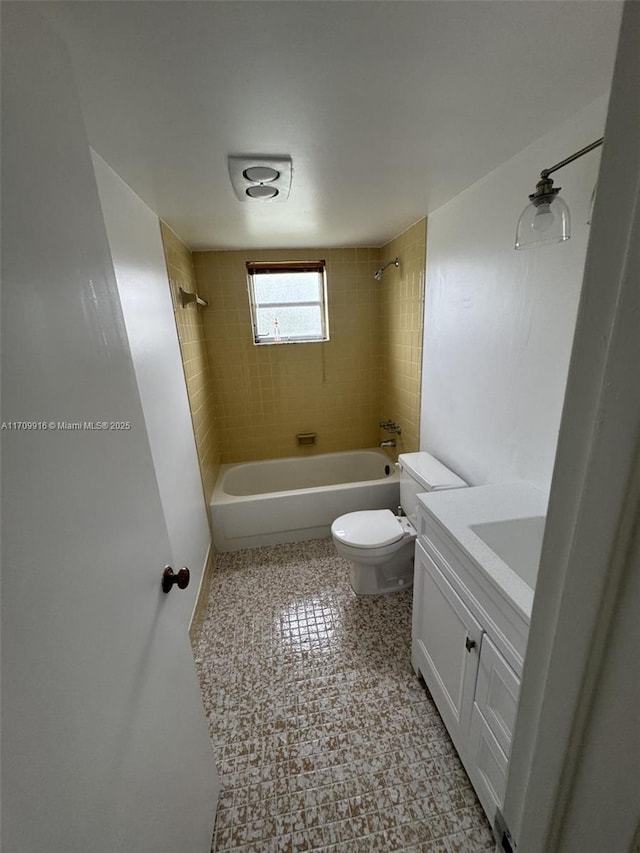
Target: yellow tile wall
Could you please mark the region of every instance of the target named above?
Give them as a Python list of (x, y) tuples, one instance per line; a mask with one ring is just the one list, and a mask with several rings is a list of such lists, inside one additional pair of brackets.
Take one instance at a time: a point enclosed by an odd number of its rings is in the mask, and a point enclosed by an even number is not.
[[(233, 462), (371, 447), (377, 444), (380, 399), (381, 285), (373, 276), (380, 263), (379, 247), (341, 249), (275, 250), (194, 252), (197, 287), (209, 301), (209, 308), (202, 312), (215, 404), (216, 435), (222, 462)], [(256, 346), (253, 341), (247, 290), (246, 261), (291, 260), (326, 259), (330, 340), (323, 343), (268, 345)], [(312, 448), (299, 448), (296, 443), (296, 433), (317, 432), (317, 445)]]
[[(396, 453), (417, 451), (419, 447), (422, 350), (426, 245), (426, 219), (422, 219), (381, 248), (381, 265), (398, 257), (401, 266), (388, 268), (382, 276), (380, 297), (381, 323), (380, 349), (381, 367), (380, 390), (380, 420), (393, 420), (401, 426), (402, 434), (397, 440)], [(390, 437), (389, 433), (380, 430), (379, 440)]]
[(204, 318), (206, 309), (199, 309), (192, 303), (182, 308), (179, 296), (179, 286), (189, 292), (197, 291), (192, 253), (165, 224), (161, 222), (161, 231), (187, 388), (204, 493), (208, 501), (214, 486), (220, 463), (220, 443), (218, 438), (208, 352), (206, 347)]

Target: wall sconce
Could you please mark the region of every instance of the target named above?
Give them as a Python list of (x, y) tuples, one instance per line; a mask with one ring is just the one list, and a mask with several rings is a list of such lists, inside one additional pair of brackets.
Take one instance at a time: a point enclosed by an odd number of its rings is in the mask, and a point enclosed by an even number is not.
[(548, 169), (542, 171), (534, 193), (528, 196), (530, 201), (518, 220), (515, 243), (515, 249), (533, 248), (550, 243), (566, 241), (570, 238), (570, 209), (559, 195), (560, 189), (553, 186), (553, 181), (549, 175), (603, 144), (604, 136), (574, 154)]

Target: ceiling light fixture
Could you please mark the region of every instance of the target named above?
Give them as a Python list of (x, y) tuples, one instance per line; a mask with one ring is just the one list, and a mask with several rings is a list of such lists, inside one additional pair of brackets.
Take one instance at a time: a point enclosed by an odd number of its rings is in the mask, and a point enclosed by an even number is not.
[(555, 165), (542, 171), (534, 193), (529, 196), (530, 202), (519, 218), (516, 232), (515, 249), (533, 248), (551, 243), (565, 241), (570, 238), (570, 214), (568, 206), (559, 196), (560, 188), (553, 187), (553, 181), (549, 175), (603, 144), (604, 136)]
[(229, 174), (238, 201), (285, 201), (289, 195), (292, 176), (292, 161), (290, 156), (270, 156), (228, 155), (228, 162)]
[(257, 199), (268, 200), (276, 197), (280, 193), (276, 187), (260, 184), (258, 185), (250, 185), (245, 191), (246, 195), (253, 199)]
[(273, 168), (266, 166), (253, 166), (243, 170), (243, 176), (249, 181), (262, 184), (271, 182), (275, 180), (280, 176), (280, 172)]

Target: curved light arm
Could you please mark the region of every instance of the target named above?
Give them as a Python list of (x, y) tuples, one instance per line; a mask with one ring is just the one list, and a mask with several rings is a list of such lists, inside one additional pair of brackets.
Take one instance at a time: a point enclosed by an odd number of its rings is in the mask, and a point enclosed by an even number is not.
[(541, 177), (546, 177), (561, 168), (593, 150), (603, 144), (604, 140), (604, 136), (558, 163), (548, 169), (542, 170)]

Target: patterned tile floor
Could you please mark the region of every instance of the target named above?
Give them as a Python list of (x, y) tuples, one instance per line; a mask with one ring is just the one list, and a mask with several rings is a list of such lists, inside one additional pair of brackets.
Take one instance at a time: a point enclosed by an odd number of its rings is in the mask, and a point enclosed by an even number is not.
[(355, 597), (348, 582), (348, 564), (336, 555), (330, 539), (220, 554), (212, 582), (208, 609), (194, 650), (222, 784), (212, 850), (254, 853), (309, 851), (356, 853), (360, 851), (427, 851), (431, 853), (478, 853), (495, 849), (490, 829), (428, 692), (415, 676), (410, 663), (411, 590), (387, 596)]

